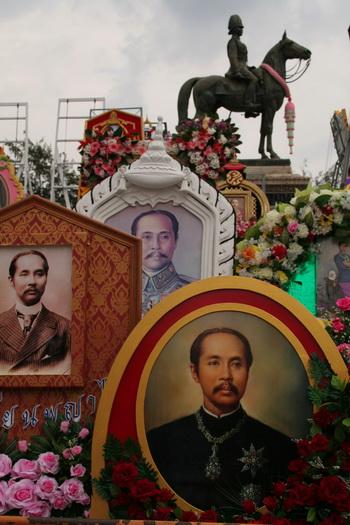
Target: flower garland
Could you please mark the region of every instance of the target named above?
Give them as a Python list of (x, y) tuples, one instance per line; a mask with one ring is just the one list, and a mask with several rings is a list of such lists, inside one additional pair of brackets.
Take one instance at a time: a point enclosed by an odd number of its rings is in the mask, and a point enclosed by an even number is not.
[(237, 147), (241, 142), (237, 133), (237, 127), (231, 123), (230, 119), (224, 120), (215, 120), (208, 117), (186, 120), (177, 127), (177, 133), (172, 134), (166, 144), (167, 152), (182, 164), (189, 167), (193, 171), (200, 177), (205, 179), (210, 183), (214, 184), (214, 180), (225, 174), (227, 170), (225, 170), (224, 165), (236, 160), (236, 156), (239, 151)]
[(83, 427), (78, 423), (61, 420), (57, 422), (50, 421), (44, 424), (42, 436), (33, 436), (30, 442), (20, 440), (7, 444), (5, 433), (1, 439), (0, 468), (0, 514), (15, 515), (46, 518), (51, 516), (70, 517), (87, 517), (90, 504), (91, 486), (90, 474), (91, 466), (91, 425)]
[(317, 251), (316, 241), (323, 237), (332, 235), (340, 239), (346, 239), (350, 234), (350, 190), (331, 190), (327, 185), (316, 188), (309, 187), (302, 191), (296, 190), (295, 197), (288, 203), (279, 204), (272, 210), (265, 215), (252, 227), (247, 230), (244, 240), (237, 244), (235, 259), (235, 274), (266, 280), (281, 287), (287, 288), (290, 281), (300, 265), (307, 261), (311, 253)]
[(127, 136), (119, 137), (117, 131), (110, 130), (104, 133), (98, 130), (93, 132), (88, 129), (86, 137), (83, 141), (80, 141), (79, 151), (82, 156), (82, 162), (80, 168), (81, 177), (80, 184), (80, 191), (81, 195), (90, 190), (104, 179), (114, 174), (123, 165), (128, 165), (139, 158), (146, 150), (145, 142), (134, 140)]

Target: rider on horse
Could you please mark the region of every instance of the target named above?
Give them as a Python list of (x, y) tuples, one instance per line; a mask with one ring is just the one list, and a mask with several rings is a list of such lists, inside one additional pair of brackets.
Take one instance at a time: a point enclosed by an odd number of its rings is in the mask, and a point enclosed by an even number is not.
[(240, 40), (240, 37), (243, 33), (243, 26), (241, 18), (237, 15), (232, 15), (229, 20), (228, 28), (229, 32), (232, 36), (227, 45), (227, 52), (230, 63), (230, 67), (225, 77), (231, 80), (241, 79), (248, 82), (245, 95), (245, 104), (247, 112), (253, 112), (257, 110), (259, 106), (256, 103), (255, 96), (256, 86), (259, 80), (259, 77), (251, 71), (247, 64), (248, 53), (246, 45)]

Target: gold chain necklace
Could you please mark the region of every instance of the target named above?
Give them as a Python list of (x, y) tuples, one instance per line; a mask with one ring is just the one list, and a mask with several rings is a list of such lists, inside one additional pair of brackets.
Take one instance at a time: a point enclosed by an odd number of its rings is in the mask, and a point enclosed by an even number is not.
[(206, 439), (211, 445), (211, 454), (205, 467), (205, 477), (212, 480), (215, 480), (219, 478), (221, 473), (221, 465), (217, 454), (219, 445), (240, 431), (244, 422), (246, 418), (245, 411), (242, 416), (235, 426), (220, 436), (214, 437), (207, 429), (204, 424), (201, 414), (199, 409), (195, 414), (199, 431), (201, 432)]

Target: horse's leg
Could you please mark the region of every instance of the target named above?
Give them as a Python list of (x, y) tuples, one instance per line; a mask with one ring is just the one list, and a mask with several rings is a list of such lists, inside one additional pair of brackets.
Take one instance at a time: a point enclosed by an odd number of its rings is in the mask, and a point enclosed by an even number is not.
[(219, 106), (218, 105), (215, 95), (214, 95), (208, 91), (204, 91), (200, 94), (196, 93), (194, 99), (196, 110), (195, 118), (201, 118), (207, 115), (212, 118), (217, 119), (218, 117), (217, 110)]
[(270, 154), (270, 158), (273, 159), (278, 159), (280, 158), (277, 153), (273, 150), (272, 141), (273, 123), (274, 114), (273, 112), (271, 123), (271, 131), (268, 132), (267, 137), (267, 143), (266, 148), (267, 150)]
[(266, 133), (264, 129), (263, 122), (264, 124), (264, 117), (265, 113), (262, 113), (261, 119), (260, 136), (259, 148), (258, 150), (260, 154), (262, 159), (267, 158), (268, 158), (265, 152), (265, 143)]

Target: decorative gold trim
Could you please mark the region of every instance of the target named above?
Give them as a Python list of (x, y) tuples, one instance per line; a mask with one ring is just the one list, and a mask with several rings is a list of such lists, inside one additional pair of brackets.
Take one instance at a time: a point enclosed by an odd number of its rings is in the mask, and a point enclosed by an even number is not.
[(232, 204), (233, 199), (244, 197), (244, 205), (245, 215), (242, 220), (248, 220), (251, 218), (260, 219), (257, 215), (257, 202), (259, 203), (261, 211), (261, 216), (267, 213), (270, 209), (269, 202), (265, 193), (255, 184), (250, 181), (244, 180), (240, 181), (238, 176), (239, 172), (228, 172), (225, 182), (219, 184), (218, 189), (230, 202)]
[[(277, 303), (281, 304), (299, 320), (320, 345), (335, 374), (339, 375), (341, 379), (348, 380), (348, 374), (347, 369), (332, 340), (320, 322), (298, 301), (278, 288), (268, 283), (250, 278), (221, 276), (202, 280), (189, 284), (166, 297), (157, 305), (138, 323), (125, 342), (113, 363), (98, 406), (95, 422), (92, 446), (92, 477), (99, 477), (101, 471), (104, 466), (103, 453), (103, 446), (106, 440), (108, 432), (109, 418), (119, 384), (130, 359), (147, 332), (168, 312), (188, 299), (198, 295), (216, 290), (231, 289), (248, 290), (269, 298)], [(91, 518), (108, 516), (108, 504), (94, 491), (92, 501)], [(215, 305), (216, 311), (219, 305)]]

